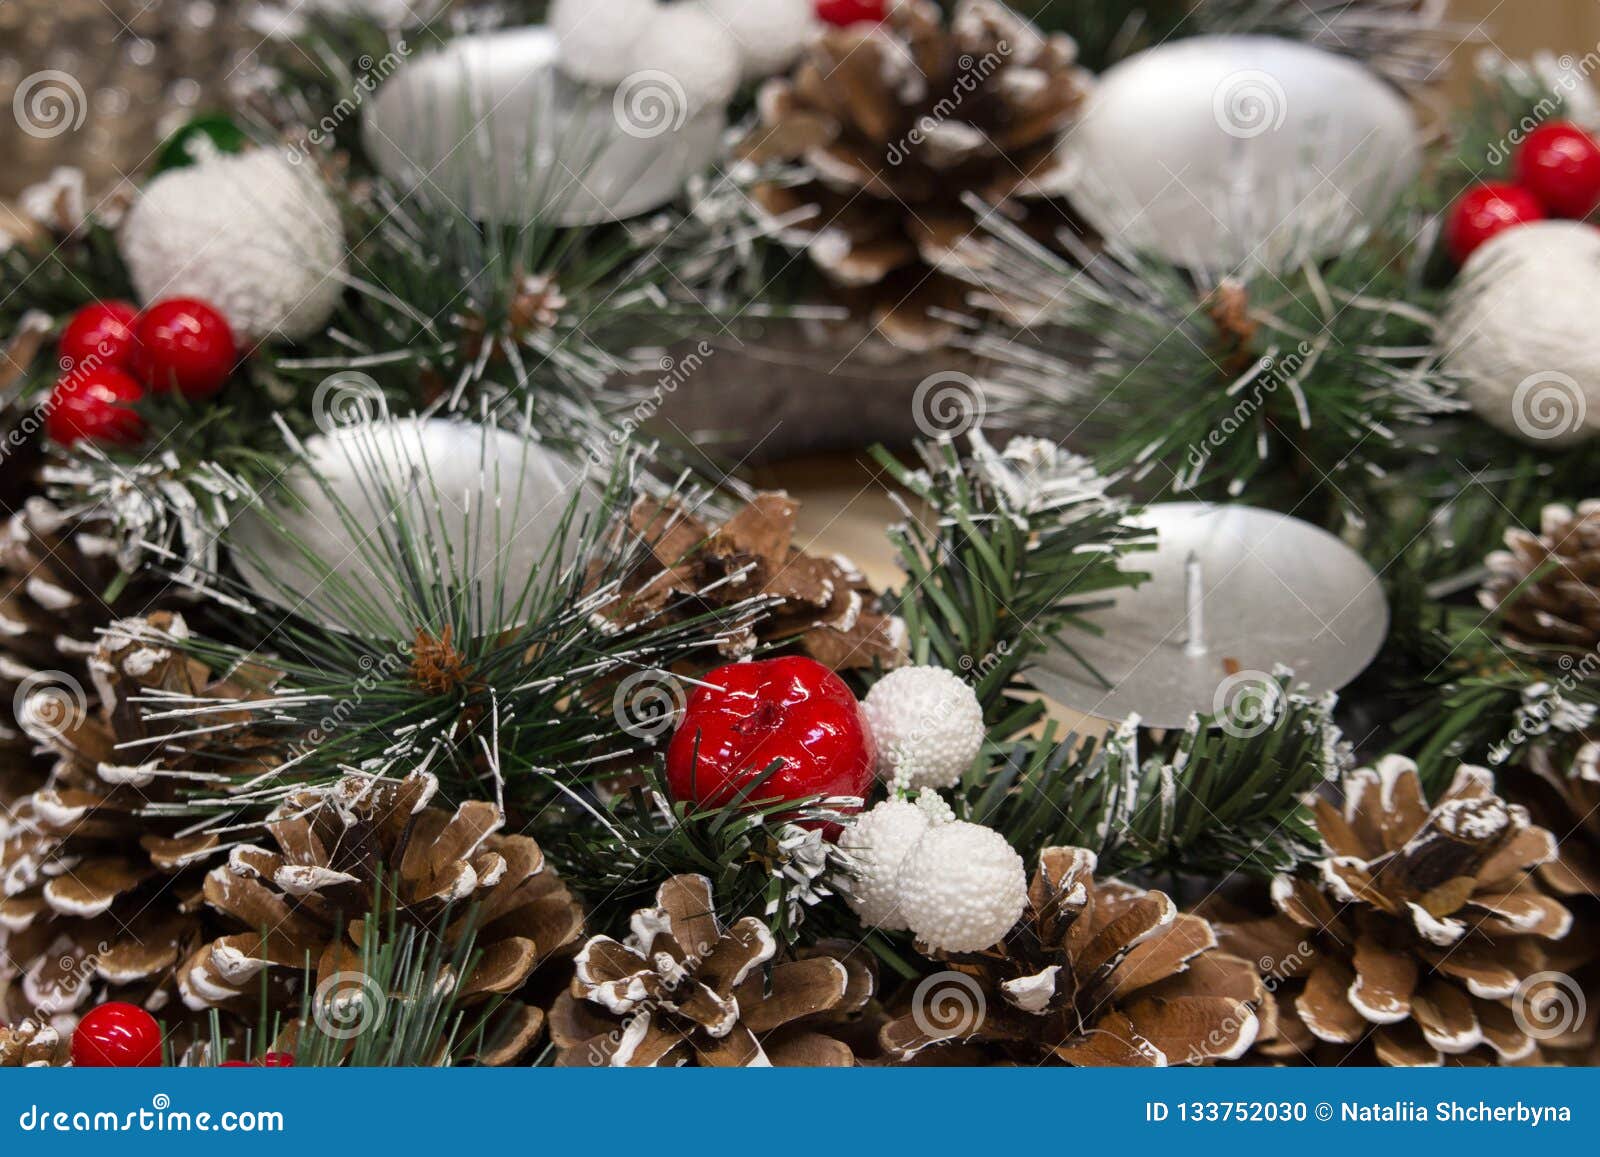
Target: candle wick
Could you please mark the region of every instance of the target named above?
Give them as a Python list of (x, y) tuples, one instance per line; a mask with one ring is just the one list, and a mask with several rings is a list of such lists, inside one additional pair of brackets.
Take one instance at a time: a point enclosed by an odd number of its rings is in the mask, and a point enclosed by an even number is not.
[(1196, 553), (1191, 551), (1188, 555), (1185, 564), (1185, 615), (1187, 634), (1184, 649), (1185, 657), (1196, 658), (1205, 655), (1208, 649), (1205, 640), (1203, 614), (1203, 573), (1201, 563)]

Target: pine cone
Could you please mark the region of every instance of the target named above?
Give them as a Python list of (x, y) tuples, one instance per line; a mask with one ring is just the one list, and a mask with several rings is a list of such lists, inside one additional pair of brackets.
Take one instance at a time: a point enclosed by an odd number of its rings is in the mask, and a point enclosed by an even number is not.
[(25, 1020), (14, 1028), (0, 1026), (0, 1069), (27, 1067), (62, 1067), (70, 1064), (70, 1041), (63, 1038), (55, 1028), (30, 1020)]
[(1265, 993), (1250, 963), (1216, 950), (1218, 939), (1205, 918), (1179, 913), (1168, 896), (1117, 881), (1095, 879), (1096, 856), (1084, 848), (1056, 847), (1044, 849), (1029, 891), (1029, 907), (1015, 929), (997, 947), (979, 953), (938, 955), (953, 971), (925, 979), (912, 998), (912, 1007), (882, 1027), (881, 1042), (888, 1055), (905, 1061), (936, 1045), (940, 1050), (978, 1043), (1020, 1063), (1060, 1062), (1100, 1066), (1155, 1066), (1237, 1058), (1256, 1040)]
[(1569, 767), (1558, 765), (1550, 749), (1538, 745), (1531, 751), (1526, 768), (1507, 775), (1508, 795), (1527, 808), (1533, 820), (1549, 830), (1557, 841), (1557, 857), (1539, 866), (1540, 879), (1549, 890), (1563, 898), (1582, 897), (1600, 901), (1600, 741), (1589, 741), (1580, 748)]
[[(1573, 931), (1549, 951), (1548, 968), (1557, 975), (1550, 982), (1567, 987), (1565, 996), (1552, 987), (1545, 994), (1556, 999), (1531, 1021), (1540, 1031), (1540, 1052), (1546, 1059), (1571, 1065), (1594, 1065), (1600, 1058), (1600, 741), (1589, 740), (1567, 764), (1545, 745), (1534, 746), (1524, 767), (1505, 773), (1506, 795), (1528, 808), (1531, 818), (1552, 833), (1557, 842), (1557, 856), (1537, 868), (1541, 882), (1568, 905), (1574, 916)], [(1529, 1012), (1540, 1011), (1535, 991)], [(1573, 991), (1585, 994), (1581, 1001), (1572, 999)]]
[[(808, 555), (793, 545), (798, 504), (781, 493), (762, 493), (715, 530), (672, 501), (639, 500), (630, 512), (629, 531), (649, 545), (649, 558), (624, 581), (617, 600), (602, 613), (621, 625), (661, 624), (711, 612), (725, 612), (720, 650), (729, 658), (751, 653), (759, 643), (794, 643), (804, 653), (836, 670), (899, 665), (905, 658), (904, 623), (873, 608), (877, 597), (863, 576), (844, 558), (826, 559)], [(752, 606), (751, 600), (763, 600), (765, 607)]]
[(761, 123), (742, 148), (754, 162), (796, 162), (802, 168), (798, 181), (776, 180), (756, 184), (752, 195), (763, 211), (786, 226), (781, 235), (805, 243), (813, 260), (834, 283), (860, 296), (882, 334), (908, 349), (926, 350), (949, 341), (955, 327), (930, 315), (931, 308), (960, 308), (966, 297), (959, 283), (941, 270), (983, 264), (976, 214), (962, 198), (971, 193), (1014, 223), (1044, 236), (1067, 222), (1060, 205), (1025, 199), (1056, 162), (1056, 143), (1084, 96), (1085, 83), (1071, 38), (1043, 33), (995, 0), (961, 0), (947, 26), (937, 5), (923, 0), (894, 4), (886, 21), (829, 29), (814, 41), (791, 78), (769, 81), (759, 95)]
[(868, 1005), (875, 985), (872, 973), (857, 954), (823, 948), (816, 954), (772, 963), (778, 945), (764, 922), (747, 916), (724, 929), (716, 918), (709, 879), (694, 874), (668, 878), (657, 891), (657, 907), (637, 911), (631, 919), (631, 936), (620, 942), (608, 936), (594, 936), (577, 955), (575, 980), (551, 1010), (551, 1027), (560, 1065), (645, 1067), (694, 1063), (707, 1066), (849, 1066), (855, 1062), (851, 1047), (831, 1032)]
[[(361, 948), (366, 918), (393, 910), (399, 919), (429, 931), (454, 948), (476, 918), (477, 963), (461, 988), (466, 1007), (519, 992), (541, 967), (560, 958), (582, 931), (582, 911), (530, 837), (500, 834), (504, 818), (492, 802), (468, 801), (452, 812), (429, 806), (439, 788), (433, 775), (416, 771), (399, 782), (353, 775), (328, 788), (303, 790), (283, 801), (266, 823), (274, 846), (240, 845), (204, 878), (204, 901), (238, 930), (197, 948), (182, 965), (179, 984), (186, 1005), (197, 1010), (255, 996), (263, 969), (275, 969), (288, 1011), (299, 1010), (293, 986), (309, 964), (320, 991), (342, 990), (363, 975)], [(480, 1063), (508, 1064), (528, 1048), (543, 1030), (544, 1013), (536, 1007), (512, 998), (507, 1015), (494, 1025), (492, 1051), (477, 1058)]]
[(8, 722), (14, 694), (29, 675), (68, 676), (84, 690), (89, 686), (88, 660), (97, 648), (97, 631), (133, 609), (146, 607), (153, 593), (148, 583), (129, 583), (110, 605), (103, 598), (118, 576), (114, 543), (101, 522), (72, 517), (35, 492), (10, 517), (0, 543), (0, 694), (4, 699)]
[(1504, 536), (1509, 550), (1491, 553), (1485, 561), (1492, 575), (1478, 595), (1483, 607), (1501, 612), (1503, 628), (1512, 641), (1530, 647), (1554, 646), (1572, 652), (1590, 651), (1600, 646), (1600, 500), (1591, 499), (1579, 504), (1575, 513), (1571, 507), (1553, 504), (1542, 510), (1540, 533), (1536, 536), (1515, 527)]
[(1463, 765), (1437, 803), (1429, 807), (1414, 763), (1396, 756), (1346, 776), (1343, 808), (1322, 799), (1315, 803), (1317, 823), (1328, 852), (1315, 877), (1279, 876), (1271, 887), (1277, 916), (1218, 924), (1224, 946), (1259, 963), (1278, 999), (1278, 1036), (1259, 1046), (1264, 1055), (1289, 1059), (1314, 1054), (1330, 1062), (1367, 1059), (1367, 1044), (1378, 1062), (1390, 1065), (1438, 1064), (1445, 1060), (1523, 1062), (1537, 1055), (1539, 1041), (1525, 1031), (1526, 1017), (1515, 1006), (1527, 978), (1544, 970), (1573, 921), (1567, 908), (1544, 892), (1535, 870), (1555, 859), (1552, 833), (1533, 824), (1526, 809), (1497, 797), (1488, 771)]
[[(35, 692), (22, 707), (29, 731), (57, 759), (44, 784), (10, 804), (0, 825), (1, 929), (10, 977), (22, 980), (11, 1001), (24, 1000), (31, 1016), (68, 1016), (92, 997), (123, 999), (158, 1010), (172, 994), (168, 985), (174, 966), (202, 937), (199, 913), (201, 861), (216, 848), (217, 837), (180, 835), (185, 819), (151, 817), (150, 806), (173, 799), (184, 781), (165, 772), (201, 770), (184, 762), (175, 734), (187, 724), (169, 721), (149, 723), (135, 697), (164, 692), (241, 698), (257, 693), (235, 678), (214, 683), (203, 666), (186, 659), (161, 641), (187, 634), (181, 617), (161, 611), (145, 619), (119, 621), (109, 626), (89, 666), (98, 704), (93, 709), (62, 697), (57, 688)], [(247, 776), (263, 769), (242, 749), (230, 772)]]

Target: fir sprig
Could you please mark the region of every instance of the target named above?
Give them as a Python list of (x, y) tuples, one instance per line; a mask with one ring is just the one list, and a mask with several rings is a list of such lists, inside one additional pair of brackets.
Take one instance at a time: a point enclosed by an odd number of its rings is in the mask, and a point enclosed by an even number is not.
[(1340, 733), (1332, 721), (1333, 698), (1314, 699), (1294, 690), (1291, 677), (1283, 673), (1259, 688), (1249, 717), (1225, 715), (1198, 717), (1187, 728), (1159, 739), (1147, 755), (1139, 751), (1149, 737), (1131, 722), (1099, 741), (1049, 726), (1042, 736), (1018, 742), (995, 768), (970, 771), (958, 792), (956, 804), (960, 816), (995, 828), (1030, 862), (1045, 846), (1082, 846), (1098, 852), (1102, 872), (1183, 873), (1223, 876), (1239, 872), (1262, 877), (1294, 868), (1321, 848), (1306, 799), (1348, 763)]
[(1038, 701), (1028, 701), (1023, 673), (1042, 651), (1055, 644), (1072, 653), (1070, 630), (1093, 630), (1092, 611), (1108, 602), (1104, 596), (1146, 577), (1120, 566), (1125, 553), (1153, 545), (1148, 535), (1126, 522), (1127, 504), (1107, 494), (1110, 483), (1086, 460), (1039, 439), (1014, 438), (1001, 453), (994, 450), (979, 430), (972, 432), (970, 454), (964, 458), (949, 440), (921, 446), (922, 469), (909, 469), (880, 447), (874, 454), (895, 481), (923, 506), (920, 512), (905, 506), (906, 520), (888, 532), (909, 581), (885, 601), (906, 622), (914, 663), (939, 665), (971, 679), (993, 738), (1020, 734), (1043, 713)]
[[(694, 217), (667, 211), (653, 231), (584, 222), (593, 212), (578, 203), (602, 144), (571, 128), (548, 126), (549, 114), (534, 106), (524, 162), (516, 164), (509, 190), (491, 183), (463, 206), (424, 174), (408, 189), (381, 175), (338, 186), (352, 246), (346, 298), (325, 331), (276, 358), (275, 370), (291, 382), (317, 383), (337, 374), (360, 374), (372, 379), (394, 405), (472, 412), (486, 402), (517, 421), (526, 412), (546, 437), (564, 437), (585, 446), (605, 437), (641, 397), (627, 377), (661, 372), (666, 344), (716, 328), (750, 301), (729, 299), (718, 273), (717, 249), (725, 242)], [(461, 108), (463, 132), (471, 139), (474, 110)], [(685, 270), (702, 270), (691, 282)], [(583, 124), (581, 108), (571, 121)]]
[[(29, 311), (40, 311), (61, 323), (74, 311), (92, 301), (134, 297), (126, 268), (118, 255), (114, 230), (101, 221), (92, 218), (69, 234), (0, 248), (0, 340), (9, 338)], [(44, 384), (54, 381), (54, 371), (44, 376)], [(52, 358), (47, 369), (56, 370)]]
[(736, 798), (710, 809), (687, 801), (671, 802), (659, 767), (650, 768), (643, 781), (615, 795), (602, 806), (566, 804), (541, 816), (539, 825), (551, 833), (540, 838), (565, 877), (594, 906), (593, 921), (596, 929), (620, 928), (629, 913), (647, 902), (662, 878), (679, 873), (698, 873), (711, 879), (720, 915), (730, 922), (745, 915), (761, 918), (784, 940), (795, 941), (810, 908), (832, 894), (826, 879), (837, 866), (836, 846), (824, 839), (820, 826), (845, 819), (837, 807), (849, 801), (818, 797), (772, 802), (763, 798), (762, 786), (780, 767), (774, 766), (747, 781)]
[[(298, 1017), (287, 1023), (264, 994), (254, 1023), (243, 1027), (212, 1010), (209, 1037), (182, 1059), (216, 1066), (228, 1061), (257, 1061), (268, 1051), (289, 1051), (296, 1067), (431, 1067), (466, 1063), (495, 1047), (499, 1025), (495, 1014), (504, 1004), (498, 997), (463, 1009), (464, 990), (477, 961), (477, 914), (471, 912), (458, 924), (460, 935), (450, 944), (417, 925), (400, 923), (392, 906), (364, 915), (347, 971), (325, 986), (317, 984), (316, 961), (307, 959), (299, 984), (301, 995)], [(451, 925), (449, 908), (440, 915), (440, 927)]]
[(1433, 351), (1433, 293), (1423, 283), (1421, 253), (1412, 239), (1427, 226), (1404, 209), (1375, 236), (1358, 229), (1326, 260), (1302, 251), (1273, 271), (1248, 264), (1228, 275), (1193, 272), (1109, 240), (1098, 254), (1065, 233), (1060, 240), (1074, 261), (1057, 256), (990, 212), (985, 218), (996, 243), (980, 296), (993, 296), (1027, 325), (1020, 336), (980, 334), (973, 347), (999, 364), (998, 383), (1038, 422), (1070, 428), (1097, 447), (1105, 470), (1131, 470), (1133, 480), (1198, 498), (1257, 501), (1332, 523), (1340, 513), (1359, 521), (1369, 504), (1369, 485), (1430, 449), (1413, 431), (1460, 407)]
[[(727, 642), (767, 608), (760, 599), (667, 622), (653, 618), (623, 630), (604, 616), (647, 546), (649, 535), (618, 534), (607, 512), (629, 509), (647, 486), (636, 449), (621, 456), (610, 472), (550, 497), (559, 512), (531, 567), (514, 572), (513, 538), (529, 533), (536, 511), (522, 509), (528, 461), (491, 459), (492, 426), (471, 425), (479, 434), (486, 490), (500, 499), (481, 503), (458, 528), (461, 494), (445, 494), (425, 465), (401, 469), (383, 458), (405, 439), (355, 428), (345, 432), (360, 488), (345, 494), (312, 467), (302, 446), (297, 481), (331, 508), (354, 565), (348, 569), (300, 536), (274, 497), (255, 497), (250, 509), (263, 544), (249, 549), (235, 537), (236, 552), (266, 589), (255, 590), (228, 571), (205, 573), (195, 585), (234, 608), (235, 638), (161, 637), (217, 671), (270, 670), (270, 691), (250, 701), (150, 693), (139, 704), (150, 718), (189, 723), (196, 742), (225, 765), (248, 736), (254, 769), (263, 742), (279, 751), (280, 767), (265, 779), (206, 779), (168, 810), (224, 823), (256, 816), (302, 784), (329, 782), (349, 767), (428, 766), (457, 797), (486, 798), (530, 812), (576, 785), (646, 759), (651, 736), (628, 720), (617, 687), (630, 674), (709, 665)], [(409, 424), (379, 423), (373, 430), (408, 430)], [(466, 530), (466, 545), (458, 547), (452, 527)], [(376, 524), (367, 509), (387, 512)]]
[(1434, 82), (1452, 52), (1473, 35), (1471, 25), (1441, 20), (1444, 5), (1438, 0), (1420, 4), (1413, 0), (1149, 0), (1133, 5), (1124, 0), (1077, 0), (1069, 5), (1057, 0), (1015, 0), (1013, 6), (1037, 20), (1043, 28), (1069, 33), (1078, 42), (1085, 64), (1098, 71), (1133, 53), (1181, 37), (1209, 34), (1246, 34), (1274, 36), (1311, 43), (1333, 52), (1356, 57), (1402, 87), (1418, 87)]

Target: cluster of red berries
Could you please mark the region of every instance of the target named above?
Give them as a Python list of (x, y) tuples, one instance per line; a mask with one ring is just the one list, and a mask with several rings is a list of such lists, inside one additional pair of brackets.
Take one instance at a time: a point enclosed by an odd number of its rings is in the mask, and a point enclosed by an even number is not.
[(191, 298), (170, 298), (156, 302), (142, 311), (125, 301), (99, 301), (82, 308), (69, 321), (58, 340), (63, 373), (53, 389), (47, 409), (46, 430), (51, 439), (66, 446), (83, 439), (105, 444), (134, 445), (144, 439), (144, 419), (131, 407), (149, 391), (160, 393), (174, 390), (195, 401), (215, 395), (227, 381), (238, 359), (238, 346), (226, 319), (207, 302)]
[(1546, 122), (1528, 134), (1513, 158), (1512, 181), (1485, 182), (1471, 187), (1454, 203), (1447, 226), (1447, 244), (1456, 263), (1463, 264), (1475, 249), (1505, 229), (1550, 217), (1576, 219), (1587, 218), (1600, 204), (1600, 146), (1587, 132), (1569, 121)]

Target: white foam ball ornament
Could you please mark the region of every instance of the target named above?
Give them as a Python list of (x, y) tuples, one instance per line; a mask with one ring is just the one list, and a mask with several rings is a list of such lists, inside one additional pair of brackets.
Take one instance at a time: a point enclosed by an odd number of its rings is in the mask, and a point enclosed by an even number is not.
[(1462, 394), (1482, 420), (1530, 443), (1559, 447), (1578, 444), (1600, 433), (1600, 331), (1595, 324), (1595, 302), (1600, 299), (1600, 229), (1574, 221), (1540, 221), (1506, 230), (1475, 250), (1458, 275), (1443, 314), (1438, 338), (1444, 369), (1459, 381)]
[(683, 115), (693, 116), (708, 108), (726, 104), (738, 88), (741, 72), (741, 60), (737, 42), (721, 22), (697, 5), (680, 3), (660, 8), (651, 20), (648, 31), (634, 46), (629, 58), (632, 66), (619, 89), (617, 98), (624, 99), (633, 88), (641, 92), (667, 91), (671, 100), (684, 102)]
[(895, 669), (873, 686), (862, 704), (878, 748), (879, 776), (903, 789), (946, 788), (955, 785), (976, 757), (984, 739), (982, 708), (971, 685), (942, 667), (914, 666)]
[(730, 32), (738, 47), (743, 75), (746, 80), (760, 79), (787, 69), (822, 25), (815, 15), (814, 0), (704, 0), (704, 8)]
[(571, 77), (591, 84), (612, 85), (619, 83), (634, 70), (633, 51), (659, 14), (658, 0), (555, 0), (548, 11), (548, 24), (560, 43), (560, 68)]
[(160, 175), (147, 186), (127, 216), (119, 235), (118, 247), (142, 302), (185, 295), (204, 299), (224, 314), (237, 337), (247, 342), (275, 334), (292, 339), (314, 334), (330, 317), (342, 293), (345, 247), (338, 210), (319, 179), (275, 150), (261, 149), (238, 155), (216, 155)]
[(999, 942), (1019, 920), (1027, 904), (1027, 879), (1023, 860), (999, 832), (964, 820), (930, 827), (901, 864), (896, 885), (901, 916), (917, 938), (933, 950), (956, 953), (981, 951)]
[(898, 879), (901, 864), (930, 828), (932, 820), (928, 810), (908, 800), (895, 798), (883, 801), (857, 818), (841, 833), (838, 844), (852, 861), (851, 882), (845, 898), (865, 926), (893, 931), (905, 930), (908, 926), (900, 910)]

